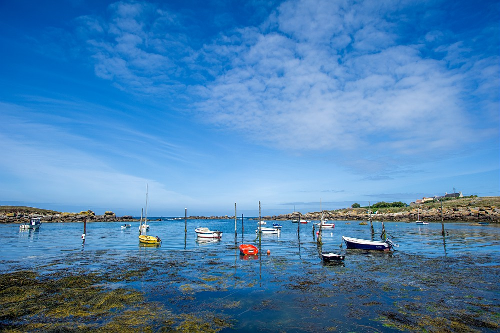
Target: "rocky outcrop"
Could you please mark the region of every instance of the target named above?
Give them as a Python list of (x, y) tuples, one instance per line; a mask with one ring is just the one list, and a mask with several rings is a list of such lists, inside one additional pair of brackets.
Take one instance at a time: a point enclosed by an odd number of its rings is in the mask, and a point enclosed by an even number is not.
[(109, 222), (126, 221), (124, 222), (139, 221), (131, 216), (125, 216), (119, 217), (114, 214), (95, 215), (89, 214), (79, 214), (60, 213), (51, 215), (29, 214), (16, 214), (13, 216), (7, 216), (7, 214), (0, 214), (0, 223), (28, 223), (31, 217), (40, 217), (42, 222), (48, 223), (53, 222), (53, 223), (62, 222), (82, 222), (86, 220), (88, 222)]
[[(446, 208), (442, 210), (438, 208), (422, 209), (418, 212), (416, 208), (407, 211), (393, 212), (377, 212), (369, 215), (366, 208), (359, 208), (345, 209), (333, 211), (323, 211), (323, 218), (330, 220), (366, 220), (370, 219), (380, 221), (415, 221), (418, 219), (426, 221), (459, 221), (482, 222), (493, 222), (500, 223), (500, 209), (495, 207), (459, 207), (455, 208)], [(297, 212), (296, 214), (289, 214), (274, 216), (265, 216), (264, 219), (269, 220), (287, 220), (298, 219), (299, 215)], [(301, 218), (309, 220), (321, 220), (321, 212), (310, 212), (312, 213), (301, 214)]]

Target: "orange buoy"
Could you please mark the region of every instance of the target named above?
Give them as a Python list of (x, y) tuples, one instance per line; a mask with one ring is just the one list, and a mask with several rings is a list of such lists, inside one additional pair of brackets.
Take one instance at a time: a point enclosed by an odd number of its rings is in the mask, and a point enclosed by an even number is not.
[(270, 255), (271, 252), (269, 251), (271, 250), (267, 250), (267, 255)]

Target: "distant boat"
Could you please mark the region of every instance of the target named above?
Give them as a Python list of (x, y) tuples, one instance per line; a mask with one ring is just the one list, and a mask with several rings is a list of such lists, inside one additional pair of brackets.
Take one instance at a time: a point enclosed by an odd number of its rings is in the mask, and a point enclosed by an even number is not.
[(277, 229), (281, 229), (282, 227), (282, 225), (277, 223), (273, 223), (273, 228)]
[(272, 227), (258, 227), (260, 228), (256, 229), (256, 233), (267, 234), (278, 234), (280, 231), (280, 229)]
[(427, 225), (428, 223), (429, 222), (420, 221), (419, 216), (419, 208), (417, 208), (417, 219), (416, 224), (419, 225)]
[(123, 224), (125, 225), (121, 225), (121, 229), (126, 229), (131, 227), (131, 224)]
[(35, 230), (39, 228), (41, 225), (41, 219), (38, 217), (32, 217), (30, 220), (30, 222), (26, 223), (20, 225), (20, 230), (26, 230), (31, 229)]
[(385, 241), (374, 241), (355, 238), (342, 236), (343, 241), (346, 243), (347, 249), (351, 249), (374, 250), (390, 251), (395, 245), (395, 244), (387, 238)]
[(329, 223), (328, 220), (323, 220), (316, 224), (318, 227), (325, 228), (334, 228), (335, 226), (335, 224), (333, 223)]
[(196, 232), (198, 238), (215, 238), (220, 239), (222, 235), (222, 232), (217, 230), (213, 231), (206, 227), (199, 227), (195, 229), (195, 233)]
[(309, 220), (305, 220), (301, 219), (299, 222), (299, 223), (304, 224), (306, 224), (310, 222)]
[(266, 225), (266, 222), (264, 221), (259, 221), (258, 224), (261, 225)]
[(240, 245), (239, 246), (240, 254), (243, 255), (257, 255), (259, 251), (258, 248), (253, 245), (249, 244), (242, 244)]

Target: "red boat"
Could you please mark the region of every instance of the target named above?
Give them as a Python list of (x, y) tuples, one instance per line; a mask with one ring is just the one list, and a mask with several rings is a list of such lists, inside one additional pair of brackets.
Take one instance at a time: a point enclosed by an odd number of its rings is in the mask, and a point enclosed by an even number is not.
[(249, 244), (243, 244), (239, 245), (240, 254), (245, 255), (257, 255), (259, 251), (258, 252), (258, 248), (253, 245)]

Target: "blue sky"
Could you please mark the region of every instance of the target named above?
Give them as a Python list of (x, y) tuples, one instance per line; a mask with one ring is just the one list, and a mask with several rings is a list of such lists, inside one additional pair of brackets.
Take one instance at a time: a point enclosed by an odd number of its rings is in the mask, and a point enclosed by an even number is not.
[(232, 215), (237, 202), (238, 215), (257, 216), (260, 199), (263, 215), (320, 210), (347, 207), (356, 202), (407, 201), (461, 190), (465, 195), (500, 196), (499, 113), (499, 1), (348, 1), (316, 0), (270, 1), (88, 1), (82, 0), (50, 1), (4, 0), (0, 6), (0, 205), (25, 205), (70, 212), (91, 209), (100, 214), (107, 210), (138, 216), (145, 203), (146, 185), (149, 189), (148, 216), (183, 216), (186, 207), (189, 215)]

